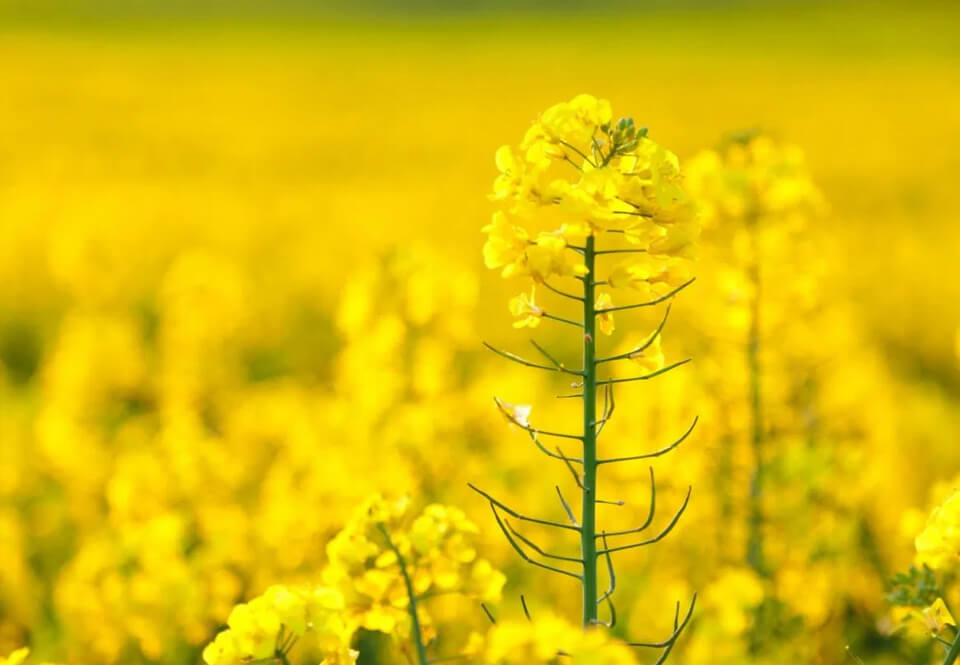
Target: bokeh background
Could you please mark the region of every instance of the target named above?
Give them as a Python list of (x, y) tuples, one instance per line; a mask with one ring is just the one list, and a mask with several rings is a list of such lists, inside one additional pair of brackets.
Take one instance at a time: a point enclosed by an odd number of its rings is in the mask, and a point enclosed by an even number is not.
[[(484, 530), (488, 552), (511, 576), (501, 612), (515, 613), (521, 591), (537, 606), (576, 610), (577, 591), (522, 567), (500, 541), (491, 518), (465, 484), (473, 480), (534, 511), (555, 512), (552, 482), (572, 482), (561, 466), (548, 481), (536, 451), (498, 416), (489, 397), (532, 403), (543, 418), (572, 424), (577, 416), (550, 399), (563, 382), (525, 373), (481, 351), (480, 339), (517, 349), (528, 337), (512, 330), (505, 302), (519, 289), (484, 269), (480, 251), (497, 146), (516, 142), (541, 109), (585, 91), (606, 98), (684, 160), (736, 130), (757, 128), (802, 147), (830, 211), (813, 220), (781, 280), (816, 278), (818, 316), (795, 313), (802, 340), (777, 355), (780, 332), (770, 332), (771, 387), (814, 375), (823, 393), (821, 438), (798, 445), (796, 433), (771, 434), (775, 468), (766, 497), (773, 580), (755, 580), (743, 561), (744, 496), (750, 463), (746, 435), (741, 338), (713, 325), (723, 316), (708, 261), (678, 303), (668, 352), (696, 357), (695, 369), (624, 395), (612, 446), (660, 446), (699, 412), (701, 431), (657, 468), (663, 506), (673, 505), (692, 482), (695, 496), (687, 520), (658, 550), (624, 558), (619, 633), (640, 639), (668, 633), (675, 601), (700, 590), (701, 612), (675, 656), (679, 662), (844, 662), (850, 651), (869, 662), (920, 662), (934, 653), (924, 641), (891, 634), (883, 582), (910, 562), (919, 517), (960, 472), (960, 314), (958, 173), (960, 169), (960, 6), (947, 2), (609, 3), (245, 3), (2, 1), (0, 18), (0, 653), (29, 642), (40, 655), (80, 663), (193, 663), (236, 602), (275, 582), (309, 579), (323, 565), (323, 545), (358, 501), (374, 489), (460, 505)], [(613, 474), (609, 490), (632, 500), (608, 519), (628, 526), (646, 515), (646, 467)], [(443, 605), (454, 632), (485, 621), (474, 604)], [(541, 339), (576, 356), (563, 331), (544, 330)]]

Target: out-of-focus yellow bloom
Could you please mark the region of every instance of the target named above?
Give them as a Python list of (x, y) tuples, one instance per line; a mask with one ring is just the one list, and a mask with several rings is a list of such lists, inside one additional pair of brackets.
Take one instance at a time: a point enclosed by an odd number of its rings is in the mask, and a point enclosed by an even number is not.
[(582, 628), (573, 626), (565, 620), (551, 614), (545, 614), (530, 621), (499, 621), (488, 633), (485, 641), (484, 662), (494, 665), (526, 665), (558, 662), (558, 654), (562, 654), (562, 660), (580, 665), (634, 665), (638, 662), (633, 648), (613, 637), (602, 628), (593, 628), (584, 632)]
[(4, 658), (0, 659), (0, 665), (21, 665), (27, 658), (30, 652), (29, 648), (24, 647), (16, 650)]
[(690, 274), (686, 261), (664, 256), (646, 254), (639, 258), (622, 261), (616, 264), (607, 275), (607, 283), (614, 288), (631, 288), (638, 292), (638, 297), (645, 300), (661, 295), (689, 280)]
[(539, 325), (544, 312), (535, 302), (535, 287), (531, 286), (530, 294), (521, 293), (510, 300), (509, 307), (511, 314), (519, 319), (513, 323), (513, 327), (518, 328), (528, 327), (535, 328)]
[(640, 368), (643, 373), (650, 373), (662, 369), (665, 365), (665, 355), (662, 348), (661, 339), (661, 333), (655, 332), (637, 344), (630, 347), (635, 350), (629, 353), (629, 358)]
[(263, 595), (233, 608), (227, 621), (228, 629), (223, 631), (204, 649), (203, 657), (207, 665), (237, 665), (254, 660), (266, 659), (280, 653), (286, 653), (293, 645), (292, 638), (301, 637), (308, 631), (317, 635), (320, 646), (325, 654), (331, 654), (336, 660), (348, 647), (352, 632), (345, 620), (343, 596), (335, 589), (319, 588), (271, 586)]
[[(348, 524), (327, 545), (328, 564), (323, 572), (324, 586), (271, 586), (261, 596), (233, 608), (228, 619), (228, 629), (219, 633), (202, 654), (207, 665), (235, 665), (287, 653), (296, 639), (309, 633), (315, 639), (328, 665), (352, 663), (358, 655), (349, 648), (353, 634), (360, 628), (388, 633), (406, 639), (411, 629), (409, 610), (411, 603), (404, 575), (408, 575), (418, 596), (432, 592), (458, 592), (488, 601), (498, 599), (506, 578), (487, 561), (478, 557), (475, 542), (479, 530), (460, 509), (432, 503), (411, 520), (407, 499), (387, 500), (375, 494), (358, 507)], [(433, 622), (421, 603), (417, 610), (425, 639), (429, 641), (436, 631)]]
[[(409, 600), (398, 557), (381, 530), (385, 530), (399, 553), (417, 594), (422, 595), (433, 591), (458, 592), (488, 601), (498, 599), (506, 577), (477, 554), (475, 542), (478, 528), (457, 508), (435, 504), (429, 505), (417, 516), (408, 515), (408, 501), (388, 501), (374, 495), (356, 510), (352, 519), (327, 545), (328, 564), (323, 573), (325, 583), (342, 591), (346, 600), (346, 617), (350, 626), (408, 637), (411, 629), (408, 611)], [(417, 609), (427, 638), (431, 637), (435, 629), (431, 617), (421, 603)]]
[(727, 220), (757, 220), (766, 216), (794, 216), (798, 213), (820, 212), (825, 206), (822, 195), (813, 183), (807, 171), (802, 150), (797, 146), (778, 143), (766, 135), (749, 135), (728, 140), (717, 151), (705, 151), (688, 161), (686, 167), (686, 181), (688, 189), (702, 208), (704, 226), (715, 226)]
[(960, 560), (960, 490), (953, 493), (941, 504), (932, 511), (922, 532), (915, 538), (916, 556), (917, 563), (928, 566), (935, 570), (943, 570), (954, 567)]
[(609, 336), (614, 332), (615, 328), (614, 314), (611, 312), (602, 313), (602, 310), (613, 307), (613, 301), (611, 295), (607, 292), (599, 292), (596, 297), (594, 303), (595, 311), (600, 312), (597, 316), (597, 325), (601, 332)]

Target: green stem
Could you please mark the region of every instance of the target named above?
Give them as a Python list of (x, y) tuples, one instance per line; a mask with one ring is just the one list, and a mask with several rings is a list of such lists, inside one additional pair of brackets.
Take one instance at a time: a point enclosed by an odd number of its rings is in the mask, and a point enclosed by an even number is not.
[(957, 634), (944, 659), (942, 665), (953, 665), (960, 655), (960, 630)]
[(594, 278), (595, 256), (594, 239), (593, 235), (587, 239), (583, 259), (588, 271), (588, 278), (584, 280), (583, 315), (584, 326), (583, 345), (583, 426), (581, 544), (581, 557), (583, 561), (583, 623), (586, 628), (596, 623), (598, 617), (598, 562), (596, 540), (597, 453), (596, 440), (596, 399), (597, 393), (595, 323), (594, 287), (591, 282)]
[(409, 601), (408, 610), (412, 624), (412, 638), (417, 655), (417, 665), (429, 665), (427, 654), (417, 609), (417, 600), (412, 581), (408, 572), (405, 559), (391, 538), (387, 529), (383, 523), (378, 523), (378, 528), (381, 532), (389, 548), (393, 551), (397, 558), (397, 562), (405, 585)]
[(763, 515), (762, 500), (764, 477), (764, 432), (762, 406), (762, 395), (760, 351), (761, 341), (761, 280), (759, 260), (759, 246), (757, 229), (755, 220), (750, 226), (753, 243), (753, 255), (748, 271), (748, 276), (753, 289), (750, 317), (750, 326), (747, 350), (747, 359), (750, 384), (751, 430), (751, 440), (754, 463), (750, 485), (749, 530), (749, 537), (747, 549), (747, 561), (754, 571), (762, 575), (764, 571), (763, 524)]

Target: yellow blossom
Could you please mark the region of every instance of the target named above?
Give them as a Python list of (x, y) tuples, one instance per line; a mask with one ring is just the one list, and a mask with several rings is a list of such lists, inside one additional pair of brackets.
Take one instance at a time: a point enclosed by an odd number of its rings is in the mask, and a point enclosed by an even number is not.
[(27, 658), (30, 652), (29, 648), (24, 647), (14, 651), (5, 658), (0, 659), (0, 665), (21, 665)]
[(665, 356), (661, 344), (661, 336), (659, 332), (655, 332), (632, 347), (633, 350), (629, 352), (628, 358), (637, 365), (643, 373), (651, 373), (661, 369), (665, 366)]
[(926, 565), (935, 570), (947, 569), (955, 565), (960, 559), (960, 490), (953, 493), (939, 506), (932, 511), (923, 530), (915, 539), (917, 564)]
[(530, 294), (522, 293), (512, 299), (509, 304), (510, 312), (519, 319), (512, 325), (517, 328), (527, 327), (534, 328), (538, 326), (544, 313), (535, 303), (535, 287), (531, 286)]
[(936, 635), (947, 626), (955, 626), (957, 625), (954, 619), (942, 598), (938, 597), (931, 605), (923, 609), (922, 612), (925, 624), (930, 633)]
[(483, 248), (484, 259), (486, 267), (492, 269), (503, 268), (504, 277), (509, 276), (517, 270), (517, 266), (522, 260), (529, 242), (527, 232), (521, 227), (509, 222), (505, 214), (501, 211), (495, 211), (491, 223), (483, 228), (484, 232), (488, 233), (488, 238)]
[(609, 293), (605, 292), (601, 292), (597, 294), (594, 304), (595, 310), (600, 313), (597, 316), (597, 324), (601, 332), (607, 335), (611, 335), (614, 331), (615, 327), (613, 313), (609, 312), (604, 313), (602, 310), (613, 307), (613, 302)]

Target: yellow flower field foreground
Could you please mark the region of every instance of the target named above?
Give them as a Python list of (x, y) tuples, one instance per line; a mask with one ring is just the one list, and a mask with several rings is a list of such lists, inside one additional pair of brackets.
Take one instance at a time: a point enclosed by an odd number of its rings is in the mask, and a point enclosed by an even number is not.
[[(956, 187), (960, 141), (960, 62), (951, 48), (960, 12), (944, 5), (844, 4), (758, 9), (431, 14), (254, 19), (36, 18), (0, 5), (0, 651), (8, 663), (228, 663), (289, 658), (290, 662), (405, 663), (419, 629), (432, 655), (490, 663), (552, 662), (645, 664), (664, 650), (678, 663), (939, 662), (954, 634), (960, 590), (950, 583), (958, 560), (955, 491), (960, 474), (960, 231)], [(578, 518), (581, 477), (538, 449), (537, 431), (578, 431), (577, 376), (512, 364), (510, 354), (571, 370), (579, 367), (583, 334), (552, 318), (576, 320), (580, 306), (547, 288), (574, 289), (587, 273), (577, 248), (608, 230), (637, 254), (597, 256), (596, 345), (610, 361), (598, 394), (602, 457), (621, 458), (664, 449), (670, 454), (601, 468), (595, 509), (604, 529), (666, 536), (651, 547), (617, 551), (615, 626), (582, 634), (580, 584), (526, 564), (507, 540), (517, 522), (466, 485), (554, 522)], [(522, 535), (546, 551), (579, 557), (576, 537), (532, 523)], [(562, 225), (562, 215), (595, 217), (600, 208), (610, 224)], [(663, 297), (655, 306), (620, 311), (617, 307)], [(557, 136), (584, 141), (575, 148), (558, 149)], [(571, 185), (545, 177), (562, 166)], [(634, 213), (648, 225), (614, 222)], [(409, 590), (424, 598), (410, 613)]]

